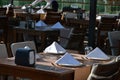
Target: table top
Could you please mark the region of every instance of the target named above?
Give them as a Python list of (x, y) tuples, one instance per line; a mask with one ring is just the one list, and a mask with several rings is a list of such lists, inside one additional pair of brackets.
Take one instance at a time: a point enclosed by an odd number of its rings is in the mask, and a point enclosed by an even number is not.
[(59, 31), (61, 29), (57, 28), (55, 29), (50, 27), (52, 27), (52, 25), (48, 26), (42, 26), (38, 27), (40, 26), (34, 26), (36, 27), (32, 29), (28, 28), (25, 28), (25, 26), (21, 27), (17, 26), (12, 28), (14, 29), (12, 30), (19, 30), (32, 31), (45, 31), (43, 32), (48, 31)]
[(36, 64), (35, 67), (28, 67), (17, 65), (14, 63), (14, 59), (12, 58), (8, 58), (10, 59), (1, 59), (0, 62), (0, 74), (5, 75), (11, 75), (15, 77), (29, 78), (33, 80), (41, 80), (39, 79), (46, 80), (73, 80), (74, 78), (74, 71), (69, 69), (59, 68), (57, 67), (44, 65)]
[(35, 68), (20, 66), (16, 65), (14, 62), (14, 58), (2, 59), (0, 59), (0, 65), (2, 68), (3, 69), (5, 68), (3, 67), (9, 66), (9, 67), (11, 66), (15, 69), (22, 68), (20, 69), (25, 69), (25, 70), (27, 69), (39, 71), (39, 70), (42, 71), (48, 72), (54, 74), (54, 75), (56, 74), (60, 74), (58, 75), (63, 74), (65, 74), (73, 71), (70, 70), (73, 70), (74, 72), (74, 80), (81, 80), (79, 79), (84, 80), (86, 80), (88, 76), (89, 75), (91, 70), (92, 64), (97, 63), (102, 63), (109, 62), (114, 58), (110, 58), (112, 59), (106, 61), (102, 60), (90, 60), (88, 59), (83, 55), (77, 53), (79, 52), (75, 51), (70, 51), (69, 49), (69, 53), (76, 58), (76, 59), (84, 64), (83, 66), (72, 67), (60, 66), (56, 64), (55, 65), (55, 61), (59, 59), (59, 58), (64, 55), (60, 55), (50, 54), (49, 53), (47, 54), (42, 52), (38, 54), (40, 57), (40, 58), (36, 60), (36, 63)]

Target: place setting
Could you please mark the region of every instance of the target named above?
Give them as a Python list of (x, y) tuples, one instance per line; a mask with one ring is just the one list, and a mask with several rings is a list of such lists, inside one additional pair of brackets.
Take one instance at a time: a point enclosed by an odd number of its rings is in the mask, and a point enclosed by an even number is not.
[(51, 46), (46, 47), (44, 51), (42, 52), (47, 53), (58, 55), (67, 53), (66, 52), (66, 50), (60, 45), (55, 41), (50, 45)]
[(114, 57), (112, 56), (110, 56), (105, 53), (98, 47), (96, 47), (96, 48), (92, 50), (88, 53), (80, 57), (83, 59), (80, 59), (81, 62), (86, 65), (92, 65), (96, 63), (108, 63), (114, 60)]
[(42, 30), (40, 29), (45, 30), (61, 30), (66, 29), (59, 21), (52, 25), (49, 25), (44, 22), (45, 21), (40, 20), (36, 22), (35, 25), (35, 29), (38, 30)]
[(70, 53), (66, 52), (62, 57), (58, 59), (55, 63), (60, 66), (69, 67), (76, 67), (83, 66), (83, 63), (82, 63), (73, 57)]
[(88, 59), (93, 60), (104, 60), (102, 61), (110, 60), (110, 56), (106, 55), (106, 53), (105, 53), (98, 47), (96, 47), (96, 48), (84, 56)]
[(75, 57), (70, 54), (72, 53), (66, 52), (68, 51), (64, 49), (59, 43), (55, 42), (53, 42), (50, 46), (46, 47), (44, 51), (43, 52), (43, 53), (45, 57), (46, 59), (47, 57), (46, 61), (50, 62), (53, 66), (61, 67), (59, 66), (68, 67), (76, 67), (83, 66), (83, 63), (82, 63), (78, 60), (74, 58)]

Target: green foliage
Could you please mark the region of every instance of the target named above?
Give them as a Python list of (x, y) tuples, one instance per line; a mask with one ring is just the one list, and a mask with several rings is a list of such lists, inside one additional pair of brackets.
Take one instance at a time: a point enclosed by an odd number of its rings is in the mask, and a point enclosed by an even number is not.
[(0, 6), (5, 5), (7, 5), (9, 2), (9, 0), (0, 0)]
[[(68, 8), (71, 4), (75, 4), (78, 5), (79, 8), (82, 8), (86, 10), (87, 11), (89, 11), (90, 3), (89, 5), (90, 1), (91, 0), (57, 0), (59, 4), (59, 10), (63, 9), (62, 8), (66, 6), (67, 7), (68, 5)], [(103, 0), (98, 0), (97, 3), (97, 13), (103, 12), (101, 13), (105, 12), (105, 4)], [(14, 5), (17, 6), (22, 6), (27, 4), (31, 4), (34, 0), (14, 0)], [(108, 5), (106, 5), (109, 10), (107, 10), (107, 12), (112, 13), (118, 12), (118, 14), (120, 10), (120, 6)], [(8, 2), (11, 0), (0, 0), (0, 6), (6, 5), (10, 3)], [(44, 1), (42, 2), (37, 4), (36, 6), (39, 6), (44, 5), (47, 3)], [(81, 4), (82, 1), (84, 4)]]

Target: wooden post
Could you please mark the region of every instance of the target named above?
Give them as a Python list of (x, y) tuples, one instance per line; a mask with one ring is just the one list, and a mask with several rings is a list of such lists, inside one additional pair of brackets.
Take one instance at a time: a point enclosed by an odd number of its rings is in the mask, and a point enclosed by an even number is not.
[(89, 22), (89, 26), (88, 39), (88, 46), (92, 46), (94, 49), (95, 45), (95, 33), (96, 19), (96, 10), (97, 0), (90, 0), (90, 13), (89, 20), (90, 18)]

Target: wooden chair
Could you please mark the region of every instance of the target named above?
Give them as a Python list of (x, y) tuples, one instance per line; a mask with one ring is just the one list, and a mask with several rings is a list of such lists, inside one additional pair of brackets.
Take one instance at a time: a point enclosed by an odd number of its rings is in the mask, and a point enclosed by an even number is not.
[(62, 47), (67, 48), (67, 46), (69, 42), (73, 29), (74, 28), (66, 28), (68, 29), (64, 29), (60, 30), (60, 41), (59, 42)]
[(0, 58), (8, 58), (8, 56), (7, 49), (5, 44), (0, 44)]
[(25, 46), (29, 46), (28, 47), (35, 50), (35, 53), (37, 53), (36, 46), (34, 42), (32, 41), (26, 41), (24, 42), (20, 42), (12, 43), (11, 45), (11, 49), (13, 56), (15, 56), (16, 50), (19, 48), (24, 48)]
[(83, 52), (84, 48), (84, 35), (80, 34), (73, 34), (75, 33), (71, 34), (68, 44), (66, 48), (69, 49), (76, 50), (82, 52)]
[(46, 24), (52, 25), (58, 22), (61, 22), (61, 18), (62, 16), (60, 12), (47, 12), (46, 17), (44, 21)]
[(116, 62), (119, 62), (119, 72), (117, 76), (116, 75), (116, 80), (120, 80), (120, 76), (119, 78), (120, 72), (120, 55), (118, 55), (115, 59)]
[(117, 56), (120, 55), (120, 31), (110, 31), (112, 32), (108, 32), (108, 38), (110, 47), (111, 53), (113, 56)]
[(8, 28), (8, 17), (6, 16), (0, 16), (0, 41), (3, 41), (5, 44), (7, 42), (8, 30), (9, 26)]
[(13, 17), (14, 15), (14, 9), (12, 7), (8, 7), (6, 11), (6, 15), (9, 17)]
[(73, 29), (68, 45), (69, 43), (68, 48), (70, 48), (76, 50), (78, 50), (82, 52), (84, 51), (84, 42), (86, 34), (87, 34), (87, 30), (89, 22), (84, 20), (78, 20), (72, 19), (68, 19), (67, 25), (65, 26), (73, 28)]
[[(0, 43), (0, 58), (8, 58), (8, 53), (6, 45), (2, 43)], [(4, 75), (0, 75), (0, 80), (8, 80), (8, 77), (10, 79), (11, 78), (12, 80), (12, 77), (9, 76), (9, 77), (5, 75), (3, 76)]]
[(6, 14), (6, 12), (7, 8), (0, 8), (0, 16), (5, 16)]
[(101, 64), (93, 64), (91, 72), (87, 80), (117, 80), (117, 76), (119, 72), (119, 62), (112, 61), (112, 62)]
[[(45, 20), (42, 20), (48, 25), (53, 25), (57, 23), (57, 22), (61, 22), (61, 18), (62, 18), (61, 12), (59, 12), (47, 11), (46, 17)], [(58, 41), (59, 31), (57, 29), (56, 32), (55, 30), (53, 34), (53, 32), (48, 33), (47, 36), (47, 46), (51, 44), (52, 43), (54, 42), (52, 41)]]
[(83, 51), (84, 47), (84, 39), (85, 35), (81, 33), (76, 32), (75, 34), (74, 29), (75, 28), (69, 28), (71, 29), (61, 30), (60, 37), (60, 44), (65, 48), (79, 51)]
[(116, 19), (116, 17), (102, 17), (101, 20), (98, 25), (98, 27), (97, 31), (98, 29), (97, 34), (97, 44), (96, 45), (102, 49), (104, 49), (106, 46), (106, 42), (108, 35), (107, 37), (107, 33), (110, 31), (112, 31), (116, 30), (117, 26), (116, 26), (118, 22)]

